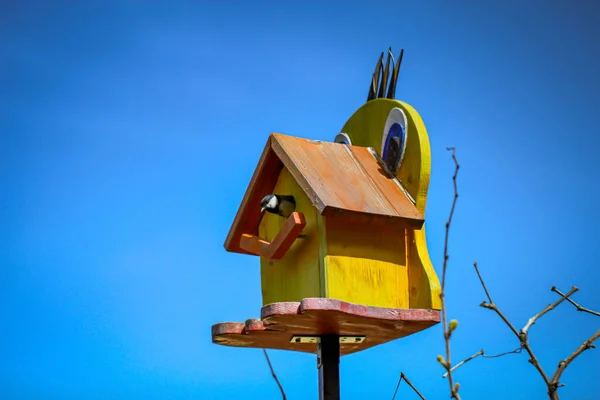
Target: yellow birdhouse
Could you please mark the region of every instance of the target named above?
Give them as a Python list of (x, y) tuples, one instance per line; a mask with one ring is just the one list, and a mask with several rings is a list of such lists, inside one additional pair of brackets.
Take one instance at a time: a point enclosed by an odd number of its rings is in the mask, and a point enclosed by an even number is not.
[(332, 141), (318, 141), (274, 133), (270, 135), (225, 242), (226, 251), (260, 256), (263, 307), (259, 319), (250, 319), (245, 322), (223, 322), (212, 326), (213, 343), (232, 346), (270, 348), (320, 353), (326, 340), (339, 357), (424, 330), (440, 321), (440, 284), (430, 260), (426, 242), (424, 218), (430, 172), (430, 150), (427, 132), (420, 116), (410, 105), (394, 99), (396, 83), (401, 58), (395, 66), (391, 51), (384, 69), (381, 56), (371, 82), (367, 102), (352, 115)]
[[(413, 202), (411, 194), (393, 174), (374, 149), (332, 142), (314, 141), (273, 133), (269, 138), (227, 239), (225, 246), (228, 251), (260, 255), (263, 304), (298, 301), (311, 297), (331, 298), (368, 306), (395, 308), (434, 308), (429, 277), (418, 254), (419, 250), (413, 232), (423, 228), (423, 215)], [(270, 194), (293, 198), (295, 209), (289, 216), (261, 211), (261, 199)]]

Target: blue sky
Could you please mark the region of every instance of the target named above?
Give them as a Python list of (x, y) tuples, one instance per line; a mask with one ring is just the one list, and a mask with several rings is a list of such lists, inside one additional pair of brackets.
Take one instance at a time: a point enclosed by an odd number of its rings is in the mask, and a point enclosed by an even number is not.
[[(573, 297), (587, 307), (600, 309), (599, 235), (600, 217), (598, 108), (600, 104), (600, 7), (592, 2), (370, 2), (218, 2), (4, 2), (0, 11), (0, 307), (3, 327), (0, 331), (0, 397), (7, 399), (182, 399), (279, 398), (261, 351), (212, 345), (209, 331), (212, 323), (258, 317), (261, 304), (258, 259), (225, 252), (222, 244), (270, 131), (331, 141), (347, 119), (366, 99), (370, 75), (379, 53), (389, 46), (406, 49), (396, 96), (419, 110), (429, 131), (433, 161), (426, 219), (430, 252), (437, 271), (441, 268), (444, 226), (451, 200), (453, 165), (445, 146), (455, 146), (462, 166), (459, 177), (460, 196), (451, 233), (448, 295), (450, 315), (461, 322), (452, 342), (455, 361), (484, 348), (490, 355), (518, 347), (514, 337), (493, 313), (477, 306), (485, 298), (471, 265), (477, 259), (496, 302), (518, 327), (557, 296), (549, 291), (554, 284), (566, 292), (574, 284), (582, 290)], [(427, 331), (341, 359), (343, 399), (391, 398), (400, 370), (430, 399), (447, 397), (447, 387), (435, 358), (444, 349), (440, 325)], [(523, 353), (492, 360), (475, 360), (455, 373), (465, 399), (545, 399), (545, 386)], [(532, 345), (548, 372), (600, 326), (600, 320), (563, 304), (531, 328)], [(290, 399), (317, 399), (315, 356), (273, 351), (270, 356)], [(563, 375), (564, 399), (593, 399), (600, 376), (600, 349), (585, 352)], [(400, 398), (417, 398), (403, 385)]]

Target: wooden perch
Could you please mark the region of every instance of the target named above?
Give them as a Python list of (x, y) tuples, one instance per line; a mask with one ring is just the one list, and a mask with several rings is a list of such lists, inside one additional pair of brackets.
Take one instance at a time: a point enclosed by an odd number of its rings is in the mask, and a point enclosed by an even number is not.
[(306, 224), (303, 214), (298, 212), (294, 212), (288, 218), (272, 242), (268, 242), (254, 235), (246, 234), (242, 234), (240, 241), (240, 247), (244, 250), (252, 254), (262, 256), (271, 259), (279, 259), (283, 258), (296, 239), (297, 239)]

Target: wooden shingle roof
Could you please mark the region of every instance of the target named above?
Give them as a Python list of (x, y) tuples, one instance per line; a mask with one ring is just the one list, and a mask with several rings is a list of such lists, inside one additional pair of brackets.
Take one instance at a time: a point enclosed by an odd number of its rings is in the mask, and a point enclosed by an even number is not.
[(319, 213), (325, 216), (343, 213), (357, 222), (364, 221), (376, 221), (390, 223), (400, 223), (419, 229), (423, 223), (423, 217), (411, 200), (399, 181), (388, 172), (373, 149), (330, 142), (315, 141), (274, 133), (269, 138), (226, 240), (225, 247), (228, 251), (246, 253), (239, 245), (241, 234), (258, 235), (258, 228), (261, 219), (260, 200), (266, 195), (272, 193), (282, 168), (285, 166), (309, 198)]

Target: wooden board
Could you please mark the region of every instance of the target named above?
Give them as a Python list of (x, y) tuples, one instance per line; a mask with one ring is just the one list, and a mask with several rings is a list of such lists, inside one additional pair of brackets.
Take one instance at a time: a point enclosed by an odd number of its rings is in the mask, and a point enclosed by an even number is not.
[(368, 214), (372, 216), (384, 216), (392, 219), (399, 218), (409, 225), (419, 227), (423, 225), (423, 218), (421, 214), (408, 198), (399, 183), (387, 175), (377, 161), (367, 148), (322, 141), (314, 141), (278, 134), (272, 134), (272, 149), (312, 200), (320, 213), (326, 214), (328, 209)]
[(275, 303), (263, 307), (261, 311), (261, 319), (250, 319), (243, 323), (228, 322), (215, 324), (212, 328), (212, 343), (229, 346), (277, 349), (316, 353), (316, 344), (292, 344), (290, 341), (293, 335), (319, 336), (329, 334), (336, 334), (342, 336), (366, 336), (365, 340), (358, 344), (341, 344), (341, 354), (346, 355), (413, 334), (434, 325), (440, 321), (440, 312), (435, 310), (415, 310), (369, 307), (326, 298), (308, 298), (298, 302)]
[(253, 254), (270, 259), (278, 260), (285, 256), (288, 251), (300, 234), (306, 223), (305, 219), (302, 213), (294, 212), (285, 221), (280, 231), (277, 233), (272, 242), (268, 242), (259, 238), (258, 236), (243, 234), (240, 241), (240, 247), (245, 250)]
[(325, 218), (326, 256), (324, 262), (326, 281), (326, 290), (323, 297), (333, 298), (354, 303), (378, 307), (395, 308), (430, 308), (428, 307), (413, 307), (409, 302), (409, 287), (407, 267), (405, 229), (397, 226), (383, 226), (376, 229), (352, 229), (352, 225), (342, 216), (329, 216)]
[(261, 156), (257, 167), (248, 186), (240, 207), (237, 212), (233, 223), (225, 242), (225, 247), (228, 251), (245, 254), (251, 254), (250, 252), (241, 248), (240, 241), (243, 234), (258, 235), (258, 226), (262, 217), (260, 202), (263, 197), (271, 192), (279, 175), (283, 165), (274, 153), (271, 147), (271, 138), (269, 138)]

